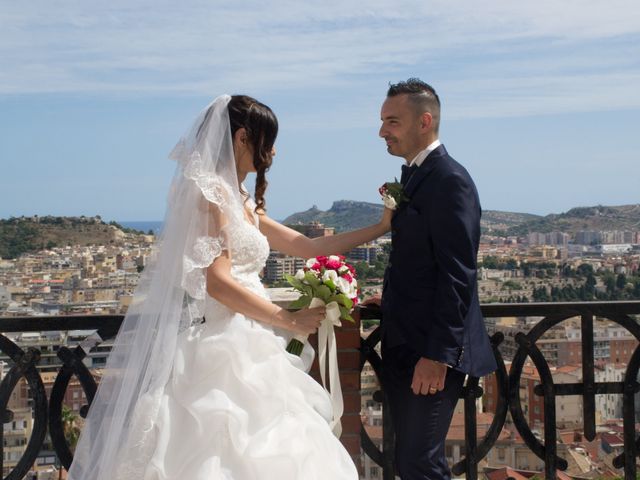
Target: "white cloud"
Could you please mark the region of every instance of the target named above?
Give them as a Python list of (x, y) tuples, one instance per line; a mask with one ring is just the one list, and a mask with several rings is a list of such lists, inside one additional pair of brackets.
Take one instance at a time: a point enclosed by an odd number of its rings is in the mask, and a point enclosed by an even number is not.
[(598, 108), (640, 108), (640, 97), (631, 90), (640, 73), (639, 59), (640, 13), (635, 0), (514, 2), (509, 0), (452, 2), (441, 0), (428, 2), (396, 1), (347, 2), (335, 0), (324, 2), (213, 2), (209, 1), (165, 2), (113, 0), (107, 4), (76, 1), (44, 2), (0, 2), (0, 94), (66, 92), (158, 94), (208, 94), (231, 88), (265, 92), (292, 92), (333, 87), (355, 92), (351, 108), (357, 113), (388, 80), (398, 80), (412, 71), (443, 86), (453, 116), (500, 116)]

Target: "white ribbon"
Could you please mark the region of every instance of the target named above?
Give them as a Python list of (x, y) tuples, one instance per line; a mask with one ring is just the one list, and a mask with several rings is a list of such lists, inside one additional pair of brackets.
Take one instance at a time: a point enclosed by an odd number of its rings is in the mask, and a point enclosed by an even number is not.
[[(318, 330), (318, 354), (319, 366), (322, 383), (324, 388), (329, 394), (332, 406), (332, 419), (330, 423), (330, 427), (336, 437), (340, 437), (342, 429), (340, 420), (344, 412), (344, 405), (341, 386), (339, 376), (339, 370), (337, 356), (337, 347), (334, 326), (341, 326), (340, 315), (340, 309), (336, 301), (326, 304), (326, 315)], [(324, 301), (318, 298), (313, 298), (308, 308), (313, 308), (325, 306)], [(329, 386), (327, 389), (326, 372), (328, 366)]]

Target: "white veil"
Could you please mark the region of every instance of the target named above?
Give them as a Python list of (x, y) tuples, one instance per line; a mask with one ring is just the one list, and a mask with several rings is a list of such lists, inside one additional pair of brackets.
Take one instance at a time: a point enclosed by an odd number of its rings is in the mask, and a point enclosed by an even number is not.
[(202, 321), (206, 291), (205, 270), (223, 250), (229, 249), (229, 230), (243, 220), (243, 197), (239, 190), (228, 111), (229, 95), (217, 98), (198, 115), (192, 127), (171, 152), (170, 157), (177, 161), (177, 168), (171, 187), (163, 229), (158, 242), (156, 256), (145, 270), (118, 335), (87, 417), (69, 473), (69, 480), (112, 480), (118, 478), (140, 478), (155, 447), (153, 424), (157, 415), (160, 396), (171, 372), (178, 334), (193, 323)]

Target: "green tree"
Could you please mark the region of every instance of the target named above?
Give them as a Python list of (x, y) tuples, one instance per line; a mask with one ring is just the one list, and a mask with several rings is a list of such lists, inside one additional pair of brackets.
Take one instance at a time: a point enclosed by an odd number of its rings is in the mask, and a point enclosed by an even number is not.
[(588, 264), (582, 264), (577, 267), (576, 272), (581, 276), (585, 276), (592, 275), (594, 274), (594, 270), (592, 265)]
[(511, 280), (508, 280), (504, 282), (502, 287), (503, 289), (516, 290), (521, 290), (523, 286), (519, 283), (515, 281)]
[[(78, 416), (67, 406), (63, 404), (61, 418), (65, 439), (71, 451), (74, 451), (79, 439), (81, 430), (78, 424)], [(60, 465), (59, 474), (59, 479), (61, 480), (63, 467)]]
[(615, 293), (616, 287), (616, 280), (613, 274), (606, 274), (603, 279), (606, 289), (607, 293), (611, 295)]
[(623, 290), (626, 286), (627, 282), (627, 278), (625, 274), (621, 273), (622, 274), (619, 274), (616, 280), (616, 286), (619, 290)]
[(518, 261), (515, 259), (511, 258), (507, 260), (505, 266), (507, 269), (514, 270), (518, 269)]
[(488, 257), (484, 257), (482, 263), (481, 262), (482, 267), (489, 269), (497, 269), (498, 267), (498, 261), (496, 257), (494, 256), (486, 256)]

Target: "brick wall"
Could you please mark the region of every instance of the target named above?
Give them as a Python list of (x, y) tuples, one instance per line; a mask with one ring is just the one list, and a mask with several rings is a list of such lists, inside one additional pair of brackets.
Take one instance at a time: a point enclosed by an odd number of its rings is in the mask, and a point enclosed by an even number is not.
[[(359, 367), (360, 357), (360, 317), (357, 308), (352, 315), (356, 323), (344, 322), (342, 326), (335, 329), (338, 349), (338, 360), (340, 372), (340, 378), (344, 401), (344, 413), (342, 419), (342, 430), (341, 441), (352, 457), (356, 465), (360, 466), (360, 432), (361, 428), (360, 409), (360, 371)], [(320, 376), (317, 355), (310, 374), (320, 383)], [(317, 338), (314, 334), (309, 340), (317, 353)]]

